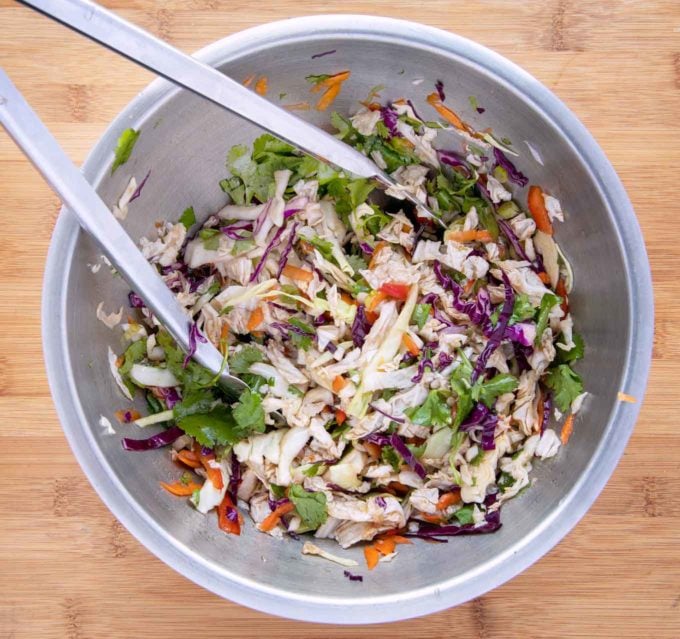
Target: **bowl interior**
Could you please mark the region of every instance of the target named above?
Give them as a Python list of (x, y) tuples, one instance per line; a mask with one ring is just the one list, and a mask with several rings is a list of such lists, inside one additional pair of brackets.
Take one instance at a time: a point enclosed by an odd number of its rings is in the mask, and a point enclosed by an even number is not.
[[(587, 470), (606, 432), (626, 365), (631, 326), (628, 268), (616, 222), (599, 186), (572, 143), (523, 92), (523, 75), (514, 87), (490, 70), (450, 51), (357, 29), (342, 35), (278, 38), (262, 41), (242, 39), (240, 51), (212, 52), (213, 61), (235, 80), (264, 71), (269, 78), (269, 99), (281, 105), (313, 100), (305, 75), (352, 69), (334, 108), (342, 113), (353, 112), (374, 86), (383, 84), (382, 99), (411, 98), (424, 119), (436, 119), (436, 114), (424, 100), (438, 78), (444, 81), (449, 106), (477, 128), (492, 127), (499, 137), (508, 137), (521, 156), (515, 162), (521, 171), (561, 200), (568, 222), (558, 226), (557, 238), (575, 269), (575, 290), (569, 299), (577, 328), (587, 343), (586, 358), (578, 368), (590, 394), (568, 447), (552, 460), (534, 465), (535, 486), (503, 508), (503, 529), (489, 536), (452, 538), (447, 545), (418, 542), (400, 552), (398, 559), (366, 574), (360, 547), (340, 553), (358, 560), (365, 581), (359, 586), (343, 577), (341, 567), (314, 557), (300, 556), (302, 541), (278, 541), (253, 530), (250, 524), (239, 538), (221, 534), (212, 515), (205, 518), (184, 502), (160, 490), (157, 483), (180, 474), (165, 452), (127, 453), (120, 446), (120, 436), (141, 436), (135, 427), (117, 425), (112, 412), (128, 405), (111, 380), (106, 349), (121, 352), (120, 331), (111, 331), (95, 318), (95, 309), (102, 299), (108, 312), (127, 305), (128, 286), (105, 267), (93, 274), (91, 266), (101, 261), (99, 249), (80, 231), (63, 261), (63, 321), (69, 358), (64, 368), (77, 387), (77, 401), (93, 447), (136, 510), (168, 540), (226, 587), (234, 582), (274, 597), (283, 592), (288, 599), (363, 607), (361, 622), (373, 620), (367, 605), (390, 601), (394, 611), (390, 618), (408, 617), (426, 609), (394, 608), (394, 604), (424, 592), (434, 599), (427, 610), (441, 608), (478, 593), (464, 588), (469, 579), (513, 559), (511, 555), (557, 514), (561, 504)], [(126, 125), (142, 129), (131, 159), (111, 177), (104, 148), (90, 163), (90, 171), (99, 175), (96, 185), (105, 202), (113, 206), (133, 174), (139, 181), (152, 171), (141, 197), (132, 204), (124, 226), (134, 239), (153, 233), (156, 219), (176, 220), (187, 206), (193, 206), (200, 221), (227, 202), (218, 184), (226, 176), (225, 157), (231, 145), (250, 142), (259, 132), (258, 128), (187, 92), (165, 89), (151, 107), (129, 109), (129, 118), (117, 121), (114, 139)], [(300, 116), (325, 126), (329, 115), (312, 110), (299, 112)], [(458, 136), (445, 132), (437, 145), (444, 148), (461, 148)], [(117, 431), (116, 436), (107, 435), (98, 423), (101, 414), (110, 418)], [(438, 593), (454, 584), (459, 587), (457, 599), (442, 598)], [(468, 96), (475, 96), (485, 111), (481, 116), (469, 105)], [(335, 48), (336, 53), (314, 60), (312, 55)], [(527, 142), (540, 154), (542, 164), (530, 153)]]

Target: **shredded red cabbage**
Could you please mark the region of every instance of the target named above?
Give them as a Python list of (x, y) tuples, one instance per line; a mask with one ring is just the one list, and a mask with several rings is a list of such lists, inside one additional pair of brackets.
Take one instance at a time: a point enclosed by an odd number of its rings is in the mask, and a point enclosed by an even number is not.
[(311, 59), (316, 59), (336, 53), (337, 49), (332, 49), (334, 50), (330, 50), (315, 54), (311, 56)]
[(228, 237), (235, 240), (242, 240), (247, 238), (247, 236), (239, 234), (238, 231), (253, 231), (253, 222), (240, 222), (220, 228), (220, 231)]
[(353, 344), (357, 347), (362, 347), (366, 337), (370, 330), (370, 325), (366, 316), (365, 306), (361, 303), (357, 308), (355, 316), (352, 324), (351, 331)]
[(453, 361), (453, 357), (446, 353), (440, 351), (438, 358), (437, 371), (441, 371), (448, 367)]
[(415, 117), (419, 120), (424, 121), (422, 117), (420, 117), (415, 108), (411, 100), (407, 98), (407, 103), (410, 107)]
[(265, 249), (263, 254), (261, 258), (249, 280), (249, 283), (256, 281), (260, 274), (268, 256), (271, 251), (274, 247), (279, 242), (280, 238), (286, 227), (285, 223), (283, 226), (279, 228)]
[(363, 582), (363, 576), (359, 575), (355, 575), (353, 574), (349, 571), (344, 569), (343, 573), (350, 581), (354, 581)]
[(500, 218), (497, 218), (497, 222), (499, 227), (510, 243), (520, 259), (530, 263), (532, 270), (539, 272), (539, 268), (535, 262), (529, 259), (529, 258), (512, 228), (506, 221)]
[(423, 358), (419, 361), (417, 373), (411, 380), (413, 383), (417, 383), (421, 382), (426, 368), (429, 367), (431, 371), (436, 370), (430, 358)]
[(276, 277), (278, 280), (281, 276), (282, 272), (286, 265), (288, 260), (289, 255), (293, 248), (294, 243), (296, 238), (298, 223), (296, 222), (293, 226), (290, 233), (287, 243), (283, 251), (282, 250)]
[(438, 526), (420, 521), (418, 531), (405, 533), (406, 537), (424, 538), (434, 540), (438, 537), (442, 537), (475, 534), (486, 534), (496, 532), (502, 525), (500, 518), (500, 511), (496, 510), (486, 513), (485, 523), (480, 525), (472, 524)]
[(374, 250), (368, 243), (364, 242), (360, 242), (360, 244), (359, 245), (362, 251), (366, 256), (370, 256), (373, 254)]
[(532, 346), (534, 341), (535, 331), (535, 325), (528, 322), (520, 322), (506, 328), (504, 338), (520, 344), (526, 347)]
[(397, 112), (393, 110), (391, 106), (387, 106), (385, 107), (381, 107), (380, 111), (382, 120), (389, 131), (392, 137), (402, 137), (397, 128), (398, 116)]
[(284, 219), (287, 219), (291, 217), (296, 213), (300, 211), (308, 204), (309, 198), (305, 196), (300, 195), (293, 198), (286, 203), (286, 207), (284, 210)]
[(515, 166), (500, 149), (494, 147), (493, 152), (497, 165), (501, 166), (506, 171), (509, 180), (522, 187), (526, 186), (528, 183), (528, 178), (515, 167)]
[(474, 384), (479, 376), (483, 371), (490, 356), (498, 347), (504, 337), (508, 322), (512, 314), (514, 304), (515, 296), (514, 292), (506, 274), (503, 271), (502, 275), (505, 288), (505, 299), (497, 323), (482, 352), (478, 357), (471, 375), (471, 382)]
[(494, 438), (495, 434), (495, 430), (498, 422), (498, 417), (489, 410), (483, 403), (478, 402), (468, 416), (459, 427), (462, 432), (475, 432), (479, 438), (480, 443), (483, 450), (493, 450), (495, 446)]
[[(378, 407), (374, 404), (370, 404), (371, 408), (389, 419), (395, 422), (403, 424), (405, 422), (404, 418), (397, 417), (389, 414)], [(373, 442), (376, 443), (378, 442)]]
[[(480, 290), (475, 301), (466, 302), (462, 300), (463, 291), (456, 281), (447, 275), (443, 273), (440, 261), (434, 261), (434, 272), (440, 284), (453, 293), (453, 306), (458, 311), (467, 314), (475, 324), (482, 325), (487, 322), (491, 311), (491, 306), (488, 294), (485, 288)], [(447, 319), (435, 309), (435, 318), (450, 327), (455, 325), (451, 321)]]
[(157, 449), (171, 444), (185, 433), (178, 426), (174, 426), (162, 432), (145, 439), (137, 440), (139, 439), (123, 438), (121, 443), (125, 450), (138, 452)]
[(277, 508), (282, 505), (290, 502), (290, 500), (286, 497), (281, 498), (276, 500), (274, 500), (269, 497), (268, 500), (268, 504), (272, 512), (276, 510), (276, 508)]
[(130, 204), (135, 200), (140, 197), (142, 191), (150, 175), (151, 171), (150, 169), (147, 174), (139, 184), (133, 193), (129, 201)]
[(387, 505), (385, 500), (382, 496), (378, 496), (375, 501), (382, 509), (386, 508), (386, 504)]
[(437, 300), (439, 296), (435, 293), (429, 293), (422, 298), (420, 302), (422, 304), (433, 304)]
[(438, 79), (435, 83), (435, 88), (439, 97), (439, 99), (443, 102), (444, 102), (446, 98), (444, 90), (444, 85), (442, 80)]
[(198, 342), (203, 343), (207, 343), (207, 339), (200, 332), (195, 322), (190, 323), (189, 336), (189, 349), (185, 358), (183, 362), (183, 368), (186, 368), (189, 362), (193, 356), (196, 350)]
[(230, 477), (228, 487), (228, 491), (233, 503), (237, 504), (237, 497), (238, 489), (241, 483), (242, 478), (241, 469), (241, 465), (232, 449), (230, 464)]
[(392, 446), (401, 456), (407, 464), (421, 479), (425, 479), (427, 473), (425, 469), (412, 452), (396, 432), (389, 437), (389, 441)]
[(544, 392), (543, 409), (540, 432), (542, 436), (545, 431), (549, 422), (552, 409), (553, 401), (553, 397), (551, 392)]
[(129, 291), (128, 298), (130, 307), (135, 308), (143, 308), (146, 306), (142, 298), (137, 295), (134, 291)]
[(165, 402), (168, 409), (172, 409), (177, 403), (181, 401), (181, 397), (175, 388), (163, 388), (157, 387), (156, 391), (162, 398)]
[(458, 167), (462, 169), (464, 174), (467, 178), (471, 177), (472, 172), (468, 164), (454, 151), (438, 150), (437, 155), (441, 163), (454, 167)]

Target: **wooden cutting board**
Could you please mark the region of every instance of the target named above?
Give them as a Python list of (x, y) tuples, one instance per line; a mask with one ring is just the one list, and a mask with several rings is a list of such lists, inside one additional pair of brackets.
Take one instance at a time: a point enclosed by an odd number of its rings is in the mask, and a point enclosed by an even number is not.
[[(679, 1), (537, 0), (521, 2), (368, 0), (251, 2), (242, 0), (106, 0), (105, 5), (190, 52), (232, 32), (271, 20), (318, 13), (371, 13), (420, 21), (472, 38), (517, 62), (558, 94), (591, 130), (622, 177), (639, 217), (651, 260), (656, 294), (656, 335), (652, 373), (641, 417), (623, 459), (598, 501), (578, 526), (549, 554), (511, 582), (467, 604), (422, 619), (371, 628), (334, 627), (290, 622), (255, 612), (223, 600), (184, 579), (146, 551), (112, 516), (93, 492), (67, 445), (54, 412), (43, 368), (40, 338), (40, 294), (44, 261), (59, 202), (4, 134), (0, 132), (0, 195), (3, 236), (0, 249), (0, 638), (172, 637), (176, 636), (313, 638), (320, 637), (477, 637), (481, 638), (588, 637), (680, 637), (680, 428), (677, 405), (680, 398), (680, 98), (680, 5)], [(0, 62), (74, 159), (79, 163), (110, 121), (153, 76), (10, 0), (0, 0)]]

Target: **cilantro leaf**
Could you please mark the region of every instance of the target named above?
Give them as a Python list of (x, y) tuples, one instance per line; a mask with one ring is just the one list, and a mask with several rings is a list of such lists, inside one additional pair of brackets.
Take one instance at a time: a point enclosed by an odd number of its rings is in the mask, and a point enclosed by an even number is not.
[(482, 401), (487, 407), (491, 408), (499, 395), (515, 390), (518, 385), (518, 381), (513, 375), (507, 374), (498, 374), (488, 381), (479, 381), (472, 387), (471, 392), (472, 399), (476, 401)]
[(209, 390), (205, 389), (201, 389), (185, 394), (184, 398), (174, 406), (173, 411), (175, 420), (180, 420), (190, 415), (209, 413), (215, 405), (217, 400)]
[(367, 269), (368, 267), (367, 263), (363, 256), (359, 255), (350, 254), (346, 256), (347, 260), (354, 271), (357, 273), (361, 270)]
[(571, 404), (574, 399), (583, 392), (583, 385), (581, 377), (571, 369), (568, 364), (561, 364), (549, 371), (544, 379), (545, 384), (553, 390), (555, 403), (560, 411), (564, 412), (568, 411)]
[(143, 360), (146, 356), (147, 352), (145, 340), (142, 339), (132, 343), (125, 351), (123, 364), (117, 369), (122, 376), (128, 375), (133, 365)]
[(333, 247), (331, 242), (318, 236), (311, 236), (313, 237), (306, 238), (309, 243), (316, 248), (323, 257), (327, 260), (331, 262), (335, 263), (335, 260), (332, 254), (332, 249)]
[(229, 368), (232, 375), (241, 375), (249, 372), (249, 369), (252, 364), (262, 362), (264, 358), (260, 350), (252, 346), (245, 346), (239, 351), (231, 356), (229, 360)]
[(179, 219), (179, 223), (183, 224), (188, 231), (196, 222), (196, 218), (193, 206), (190, 206), (183, 212)]
[(399, 472), (400, 469), (403, 463), (403, 459), (401, 457), (392, 446), (386, 445), (381, 448), (381, 460), (384, 464), (388, 464), (392, 467), (395, 472)]
[(314, 335), (315, 331), (310, 325), (304, 322), (298, 318), (292, 317), (287, 321), (293, 326), (294, 326), (308, 334)]
[(202, 241), (203, 245), (206, 250), (217, 250), (219, 247), (219, 241), (221, 233), (218, 229), (201, 229), (199, 232), (199, 237)]
[(418, 326), (419, 329), (422, 329), (424, 325), (428, 320), (430, 315), (430, 311), (432, 307), (431, 304), (416, 304), (410, 321)]
[(474, 504), (466, 504), (457, 510), (454, 514), (455, 518), (458, 520), (459, 524), (463, 525), (472, 524), (474, 521), (473, 515), (474, 509)]
[(504, 493), (515, 484), (517, 480), (510, 474), (506, 472), (502, 472), (499, 477), (496, 483), (501, 492)]
[(309, 74), (311, 75), (305, 76), (305, 80), (314, 85), (316, 85), (324, 81), (329, 79), (331, 76), (328, 74), (319, 74), (315, 75), (313, 74)]
[(203, 446), (210, 447), (217, 445), (235, 444), (243, 438), (236, 425), (231, 410), (221, 403), (216, 403), (209, 412), (190, 414), (177, 420), (177, 423), (184, 432), (193, 437)]
[(157, 335), (157, 341), (159, 346), (164, 350), (167, 366), (176, 378), (181, 382), (184, 394), (187, 395), (211, 385), (214, 381), (215, 377), (213, 373), (199, 364), (192, 360), (188, 362), (186, 367), (182, 366), (186, 355), (179, 349), (169, 334), (165, 331), (160, 331)]
[(461, 351), (460, 355), (462, 360), (458, 366), (452, 371), (450, 379), (452, 389), (457, 396), (456, 416), (452, 425), (457, 428), (472, 410), (473, 402), (471, 391), (470, 382), (472, 370), (472, 366), (468, 358)]
[(111, 173), (113, 175), (117, 168), (127, 162), (141, 132), (130, 128), (128, 128), (122, 132), (117, 142), (117, 145), (114, 151), (114, 161), (112, 166)]
[(542, 297), (538, 314), (535, 342), (536, 347), (540, 345), (543, 334), (548, 325), (549, 315), (552, 308), (557, 304), (561, 302), (561, 298), (551, 293), (546, 293)]
[(233, 417), (243, 437), (246, 437), (254, 432), (265, 432), (265, 414), (262, 405), (262, 399), (260, 395), (249, 390), (245, 390), (241, 395), (238, 402), (233, 406)]
[(516, 295), (511, 316), (509, 321), (509, 325), (533, 318), (535, 311), (534, 307), (533, 307), (527, 294), (521, 293)]
[(445, 397), (438, 391), (434, 390), (429, 392), (425, 401), (420, 407), (412, 407), (405, 410), (405, 413), (414, 424), (431, 426), (438, 425), (450, 425), (452, 420), (450, 408), (447, 403)]
[[(556, 359), (558, 363), (573, 363), (583, 358), (585, 347), (584, 339), (578, 333), (573, 333), (572, 338), (574, 345), (570, 350), (566, 351), (561, 348), (556, 348), (557, 355)], [(564, 340), (562, 336), (559, 341), (564, 345)]]
[(291, 501), (294, 505), (304, 527), (310, 530), (316, 529), (326, 522), (328, 516), (326, 508), (326, 495), (322, 492), (308, 492), (301, 485), (294, 484), (289, 487), (288, 496)]

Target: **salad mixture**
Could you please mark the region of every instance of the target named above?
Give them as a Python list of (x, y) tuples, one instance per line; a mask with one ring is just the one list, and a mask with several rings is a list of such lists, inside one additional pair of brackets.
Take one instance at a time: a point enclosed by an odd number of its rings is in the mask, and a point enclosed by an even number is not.
[[(173, 495), (185, 497), (201, 514), (216, 510), (219, 528), (238, 536), (247, 512), (261, 532), (277, 537), (304, 534), (333, 539), (344, 548), (363, 541), (369, 567), (395, 554), (395, 546), (417, 536), (441, 541), (451, 535), (493, 532), (500, 527), (500, 506), (529, 486), (533, 459), (553, 457), (567, 441), (585, 392), (572, 363), (583, 356), (583, 342), (573, 328), (568, 299), (572, 286), (572, 270), (553, 238), (553, 223), (564, 220), (560, 204), (514, 167), (512, 143), (473, 129), (446, 106), (442, 85), (426, 100), (445, 122), (424, 120), (408, 99), (379, 104), (375, 92), (351, 118), (333, 112), (331, 120), (338, 137), (369, 156), (401, 184), (388, 199), (369, 199), (374, 186), (322, 164), (268, 134), (228, 152), (229, 176), (220, 183), (231, 202), (199, 226), (191, 207), (175, 222), (158, 223), (157, 239), (141, 239), (141, 249), (176, 294), (191, 323), (191, 344), (209, 339), (223, 353), (225, 365), (250, 386), (235, 403), (224, 397), (213, 375), (182, 352), (133, 291), (128, 301), (139, 313), (122, 325), (129, 344), (120, 356), (110, 351), (111, 372), (126, 397), (145, 396), (150, 413), (143, 417), (134, 409), (117, 411), (120, 421), (143, 427), (161, 423), (166, 429), (146, 439), (123, 439), (125, 449), (141, 452), (166, 446), (179, 469), (162, 487)], [(445, 227), (423, 218), (402, 200), (405, 188), (436, 212)], [(141, 189), (132, 183), (117, 210), (124, 211)], [(305, 552), (349, 563), (308, 543)], [(103, 321), (113, 322), (100, 308)]]

